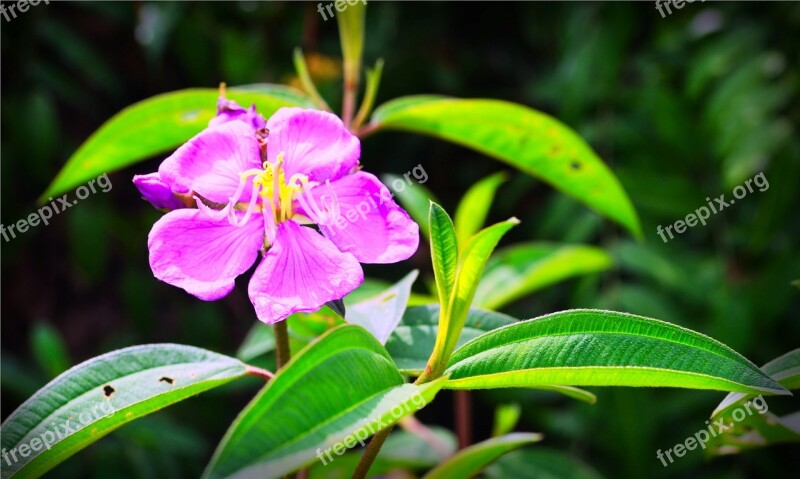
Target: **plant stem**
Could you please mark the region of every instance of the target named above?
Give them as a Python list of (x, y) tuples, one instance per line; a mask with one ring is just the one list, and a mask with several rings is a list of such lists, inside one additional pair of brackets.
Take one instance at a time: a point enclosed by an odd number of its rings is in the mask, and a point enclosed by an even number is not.
[(274, 378), (274, 374), (267, 370), (250, 365), (245, 365), (246, 370), (246, 374), (252, 376), (260, 377), (268, 381)]
[(274, 324), (274, 334), (276, 342), (277, 370), (280, 370), (290, 361), (290, 353), (288, 333), (287, 322), (284, 320)]
[(471, 399), (470, 392), (466, 390), (457, 390), (454, 395), (455, 417), (455, 425), (460, 449), (468, 447), (472, 441), (472, 430)]
[(355, 134), (361, 139), (363, 139), (372, 134), (378, 129), (378, 125), (373, 123), (368, 124), (363, 126), (358, 129)]
[(394, 424), (385, 429), (378, 431), (373, 437), (366, 449), (356, 469), (353, 474), (352, 479), (365, 479), (368, 472), (383, 444), (394, 427)]
[(351, 127), (355, 109), (357, 89), (358, 89), (358, 81), (357, 76), (351, 77), (347, 73), (345, 74), (344, 85), (342, 113), (343, 122), (348, 129)]

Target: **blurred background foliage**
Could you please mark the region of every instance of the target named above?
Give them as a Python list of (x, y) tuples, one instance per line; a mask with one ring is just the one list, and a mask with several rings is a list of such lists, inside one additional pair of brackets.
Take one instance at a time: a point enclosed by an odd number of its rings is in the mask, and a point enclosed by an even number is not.
[[(428, 93), (513, 100), (550, 113), (580, 132), (617, 174), (641, 216), (646, 240), (639, 243), (592, 211), (534, 179), (518, 173), (500, 188), (489, 222), (517, 215), (522, 221), (505, 242), (540, 240), (601, 245), (614, 255), (612, 271), (571, 280), (509, 305), (503, 311), (522, 319), (570, 307), (602, 307), (654, 317), (696, 329), (721, 340), (760, 365), (798, 345), (800, 292), (789, 283), (800, 277), (798, 184), (800, 165), (798, 82), (800, 9), (799, 3), (693, 3), (662, 19), (651, 3), (369, 3), (365, 64), (385, 57), (386, 65), (377, 104), (401, 95)], [(314, 3), (50, 2), (2, 24), (2, 219), (9, 224), (35, 211), (35, 201), (76, 147), (107, 118), (132, 102), (174, 89), (267, 82), (294, 83), (291, 49), (302, 45), (322, 94), (332, 106), (340, 103), (341, 70), (336, 21), (322, 21)], [(80, 361), (125, 345), (177, 341), (233, 355), (255, 320), (242, 283), (226, 300), (206, 304), (153, 278), (147, 263), (146, 235), (159, 213), (142, 201), (130, 181), (133, 174), (155, 171), (163, 156), (111, 175), (113, 191), (95, 194), (64, 213), (2, 245), (2, 414), (3, 418), (52, 377)], [(696, 450), (665, 469), (654, 455), (701, 429), (723, 393), (676, 390), (594, 388), (599, 402), (591, 406), (542, 391), (497, 391), (475, 395), (475, 440), (488, 437), (496, 404), (522, 403), (520, 430), (543, 431), (546, 441), (533, 456), (511, 455), (486, 472), (488, 477), (574, 477), (773, 477), (797, 462), (789, 445), (708, 461)], [(250, 379), (207, 393), (127, 426), (52, 471), (51, 477), (197, 477), (231, 420), (259, 387)], [(471, 151), (432, 139), (400, 133), (382, 133), (364, 140), (362, 162), (372, 172), (401, 174), (422, 163), (430, 179), (426, 184), (451, 213), (467, 188), (482, 177), (507, 167)], [(769, 186), (665, 244), (656, 233), (656, 226), (670, 224), (763, 170)], [(394, 282), (412, 267), (431, 272), (425, 246), (407, 264), (366, 269), (370, 276)], [(419, 418), (452, 428), (451, 394), (445, 393)], [(769, 399), (770, 411), (791, 411), (791, 399)], [(525, 461), (549, 464), (548, 476)]]

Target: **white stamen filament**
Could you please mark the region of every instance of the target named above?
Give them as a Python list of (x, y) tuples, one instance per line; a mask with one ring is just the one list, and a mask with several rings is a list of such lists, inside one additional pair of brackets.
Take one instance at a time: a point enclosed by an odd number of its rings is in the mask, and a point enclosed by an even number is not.
[(308, 217), (316, 224), (322, 224), (322, 214), (317, 206), (313, 197), (310, 193), (310, 188), (303, 187), (301, 192), (297, 197), (298, 201)]
[(194, 196), (195, 201), (199, 210), (209, 218), (213, 220), (219, 220), (225, 218), (228, 214), (228, 212), (231, 207), (230, 205), (226, 205), (222, 210), (216, 210), (211, 208), (204, 203), (198, 196)]
[(309, 218), (315, 223), (319, 225), (328, 226), (337, 220), (340, 214), (340, 205), (336, 194), (331, 185), (328, 179), (326, 184), (331, 195), (331, 205), (328, 204), (327, 196), (323, 195), (320, 200), (322, 204), (321, 208), (311, 192), (311, 188), (304, 185), (301, 193), (297, 198)]
[(229, 222), (234, 226), (241, 227), (245, 225), (252, 215), (255, 208), (258, 197), (258, 189), (254, 184), (251, 193), (251, 197), (247, 208), (243, 217), (239, 220), (236, 219), (235, 213), (235, 209), (229, 204), (228, 217)]
[(271, 200), (267, 199), (268, 203), (267, 207), (262, 208), (262, 212), (264, 221), (265, 229), (265, 234), (267, 241), (269, 245), (273, 244), (277, 233), (277, 227), (276, 222), (275, 209)]

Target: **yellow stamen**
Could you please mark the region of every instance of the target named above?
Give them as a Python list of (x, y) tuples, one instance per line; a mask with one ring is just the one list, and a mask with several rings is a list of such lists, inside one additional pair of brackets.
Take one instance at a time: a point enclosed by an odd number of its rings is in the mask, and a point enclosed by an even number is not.
[(252, 177), (253, 187), (259, 190), (259, 194), (262, 200), (262, 208), (271, 208), (275, 213), (275, 219), (280, 222), (287, 220), (293, 216), (293, 201), (296, 194), (300, 193), (304, 185), (308, 183), (307, 175), (297, 174), (293, 175), (287, 183), (283, 166), (284, 153), (280, 153), (275, 163), (264, 162), (261, 169), (250, 169), (240, 174), (242, 179), (246, 180)]

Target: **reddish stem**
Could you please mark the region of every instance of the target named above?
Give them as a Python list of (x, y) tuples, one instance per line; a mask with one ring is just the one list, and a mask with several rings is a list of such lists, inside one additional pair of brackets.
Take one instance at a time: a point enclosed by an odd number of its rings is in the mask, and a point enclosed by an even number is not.
[(454, 397), (455, 407), (455, 425), (460, 449), (468, 447), (472, 441), (472, 426), (471, 399), (470, 392), (465, 390), (457, 390)]

